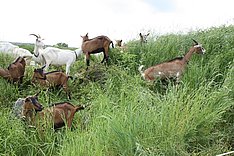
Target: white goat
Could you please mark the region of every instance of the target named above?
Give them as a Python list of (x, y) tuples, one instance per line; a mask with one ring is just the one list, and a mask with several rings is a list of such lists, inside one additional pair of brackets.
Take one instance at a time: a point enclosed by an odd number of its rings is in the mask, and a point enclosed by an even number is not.
[(81, 49), (72, 50), (55, 48), (56, 47), (48, 47), (44, 49), (44, 44), (42, 41), (43, 39), (39, 36), (41, 35), (29, 34), (34, 36), (37, 38), (36, 41), (34, 49), (34, 57), (38, 58), (36, 62), (41, 63), (44, 65), (45, 65), (45, 70), (46, 72), (49, 66), (49, 65), (53, 65), (58, 66), (66, 65), (66, 74), (69, 75), (70, 71), (70, 67), (80, 56), (83, 53)]
[(3, 53), (8, 54), (16, 58), (21, 57), (27, 57), (31, 58), (33, 56), (28, 50), (21, 48), (19, 48), (19, 47), (8, 42), (0, 42), (0, 52)]

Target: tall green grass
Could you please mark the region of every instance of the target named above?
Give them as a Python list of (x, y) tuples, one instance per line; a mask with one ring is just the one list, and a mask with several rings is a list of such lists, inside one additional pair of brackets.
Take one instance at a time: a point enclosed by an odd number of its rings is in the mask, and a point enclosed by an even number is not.
[[(82, 60), (75, 63), (71, 70), (74, 79), (68, 82), (72, 95), (71, 103), (77, 105), (82, 103), (88, 105), (86, 109), (77, 113), (74, 119), (72, 130), (64, 128), (55, 132), (49, 127), (42, 133), (36, 129), (30, 128), (21, 121), (12, 117), (11, 110), (14, 103), (18, 98), (34, 94), (43, 88), (33, 86), (30, 82), (34, 67), (27, 67), (23, 85), (18, 86), (8, 83), (4, 80), (0, 79), (1, 126), (0, 131), (0, 155), (67, 155), (71, 156), (84, 155), (167, 155), (214, 155), (234, 150), (233, 134), (234, 130), (234, 84), (234, 26), (223, 26), (221, 27), (195, 31), (187, 34), (170, 34), (162, 36), (153, 36), (146, 45), (142, 46), (135, 40), (128, 42), (128, 50), (122, 54), (118, 49), (110, 49), (110, 64), (106, 67), (93, 58), (89, 70), (85, 72), (85, 64)], [(150, 84), (141, 79), (137, 69), (142, 64), (148, 67), (169, 59), (184, 55), (193, 43), (192, 38), (203, 44), (207, 51), (204, 56), (194, 54), (179, 85), (170, 82), (166, 85), (158, 81)], [(65, 93), (61, 90), (43, 90), (38, 99), (46, 108), (50, 103), (67, 101)], [(5, 67), (12, 61), (1, 55), (1, 66)]]

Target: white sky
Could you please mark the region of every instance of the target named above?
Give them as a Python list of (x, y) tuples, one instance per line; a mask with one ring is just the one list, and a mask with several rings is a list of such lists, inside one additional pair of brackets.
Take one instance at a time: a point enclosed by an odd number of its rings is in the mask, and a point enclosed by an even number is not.
[(32, 33), (40, 34), (45, 39), (44, 42), (52, 45), (61, 42), (67, 43), (69, 46), (80, 47), (81, 43), (81, 39), (80, 35), (85, 35), (88, 31), (90, 39), (99, 35), (107, 35), (111, 40), (122, 39), (126, 42), (131, 39), (137, 39), (140, 32), (147, 33), (145, 32), (152, 31), (158, 34), (173, 32), (189, 31), (190, 29), (205, 28), (226, 24), (234, 24), (234, 0), (0, 0), (0, 41), (25, 42), (35, 43), (35, 37), (28, 35)]

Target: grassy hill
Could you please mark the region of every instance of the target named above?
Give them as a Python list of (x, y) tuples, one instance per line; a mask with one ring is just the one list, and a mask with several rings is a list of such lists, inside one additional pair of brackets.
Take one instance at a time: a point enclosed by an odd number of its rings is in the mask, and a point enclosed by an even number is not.
[[(93, 57), (89, 70), (86, 73), (83, 59), (77, 61), (71, 69), (71, 74), (75, 78), (68, 83), (73, 96), (71, 101), (74, 105), (87, 104), (88, 108), (76, 114), (73, 123), (72, 130), (64, 128), (55, 132), (49, 128), (42, 133), (29, 127), (19, 120), (13, 118), (11, 112), (13, 104), (18, 98), (34, 94), (42, 90), (38, 100), (46, 107), (52, 103), (67, 101), (66, 94), (61, 90), (46, 90), (33, 86), (30, 82), (35, 67), (27, 66), (24, 82), (21, 86), (15, 86), (0, 78), (0, 120), (1, 124), (0, 131), (0, 155), (58, 155), (67, 156), (88, 155), (92, 156), (115, 155), (164, 155), (168, 156), (215, 155), (229, 151), (234, 150), (234, 34), (234, 26), (224, 26), (205, 30), (194, 31), (187, 34), (169, 34), (162, 36), (152, 34), (147, 44), (141, 47), (137, 39), (127, 42), (128, 49), (123, 54), (117, 49), (110, 49), (110, 64), (106, 67)], [(159, 80), (152, 84), (147, 83), (141, 78), (137, 68), (142, 64), (148, 67), (156, 64), (185, 54), (193, 44), (191, 39), (195, 39), (202, 44), (206, 51), (204, 56), (194, 54), (187, 67), (180, 84), (175, 86), (173, 82), (165, 84)], [(0, 56), (0, 66), (5, 68), (13, 59), (8, 56)]]

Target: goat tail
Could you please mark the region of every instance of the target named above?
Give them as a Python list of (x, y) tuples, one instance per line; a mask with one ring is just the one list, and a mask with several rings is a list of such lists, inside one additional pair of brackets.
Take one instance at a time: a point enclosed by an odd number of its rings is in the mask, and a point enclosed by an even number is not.
[(80, 105), (75, 107), (76, 112), (80, 110), (86, 109), (84, 108), (87, 106), (83, 105)]
[(144, 65), (140, 65), (138, 69), (138, 70), (140, 73), (143, 78), (145, 74), (144, 73), (142, 69), (143, 69)]
[(113, 49), (114, 47), (113, 41), (110, 42), (112, 46)]
[(67, 75), (67, 79), (69, 79), (69, 77), (72, 81), (74, 78), (73, 77), (69, 75), (68, 77)]
[(138, 71), (142, 74), (143, 74), (143, 70), (142, 70), (144, 66), (145, 65), (140, 65), (138, 69)]

